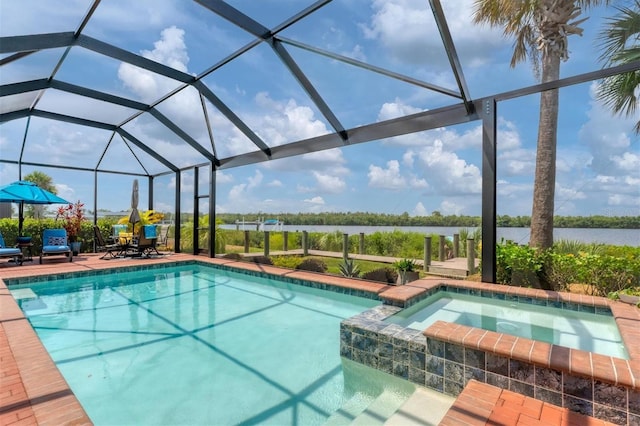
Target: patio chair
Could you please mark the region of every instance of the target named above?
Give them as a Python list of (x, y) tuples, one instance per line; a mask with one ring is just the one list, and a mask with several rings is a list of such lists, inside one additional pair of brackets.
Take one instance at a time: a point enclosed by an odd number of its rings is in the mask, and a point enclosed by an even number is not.
[(20, 248), (10, 247), (12, 248), (6, 247), (2, 234), (0, 232), (0, 257), (11, 257), (17, 264), (22, 265), (23, 261), (23, 254)]
[(158, 255), (160, 255), (156, 247), (157, 235), (156, 225), (143, 225), (140, 229), (132, 244), (128, 248), (128, 252), (135, 256), (136, 255), (148, 257), (154, 252)]
[(63, 255), (68, 257), (71, 263), (73, 260), (73, 253), (70, 244), (68, 243), (67, 234), (65, 229), (45, 229), (43, 232), (43, 236), (42, 240), (43, 244), (39, 260), (41, 265), (44, 256), (50, 256)]
[(105, 251), (104, 255), (99, 258), (101, 259), (105, 259), (105, 257), (114, 258), (118, 257), (126, 250), (126, 246), (119, 243), (106, 243), (101, 233), (100, 228), (96, 225), (93, 226), (96, 246), (98, 252)]

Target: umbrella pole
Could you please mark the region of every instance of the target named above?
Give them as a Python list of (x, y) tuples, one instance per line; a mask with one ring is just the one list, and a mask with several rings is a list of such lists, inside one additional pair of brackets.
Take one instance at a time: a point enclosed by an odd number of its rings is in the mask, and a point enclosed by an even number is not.
[(19, 213), (18, 232), (18, 236), (22, 236), (23, 223), (24, 219), (24, 203), (22, 200), (19, 204)]

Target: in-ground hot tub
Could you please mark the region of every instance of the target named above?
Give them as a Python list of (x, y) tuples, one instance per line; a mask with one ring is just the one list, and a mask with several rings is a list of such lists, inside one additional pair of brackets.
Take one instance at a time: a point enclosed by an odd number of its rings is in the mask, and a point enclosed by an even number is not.
[(439, 291), (425, 299), (387, 318), (384, 322), (423, 331), (439, 320), (517, 336), (567, 347), (629, 360), (628, 354), (612, 313), (601, 308), (596, 314), (596, 308), (578, 305), (571, 309), (563, 309), (561, 303), (546, 305), (523, 302), (494, 297), (484, 297), (448, 291)]
[[(433, 280), (425, 280), (391, 289), (380, 294), (385, 303), (341, 322), (341, 355), (345, 357), (452, 396), (459, 395), (467, 383), (472, 379), (506, 389), (581, 413), (618, 424), (640, 424), (640, 385), (635, 378), (640, 349), (634, 339), (640, 318), (634, 308), (602, 298), (474, 282), (443, 283)], [(485, 316), (468, 314), (469, 325), (457, 323), (448, 318), (420, 318), (412, 315), (422, 310), (416, 304), (442, 292), (455, 293), (459, 296), (481, 296), (486, 305), (494, 305), (492, 298), (516, 305), (518, 316), (523, 314), (523, 305), (541, 306), (560, 309), (559, 318), (585, 313), (611, 318), (617, 325), (614, 334), (621, 334), (627, 348), (616, 357), (576, 348), (534, 339), (537, 333), (549, 335), (550, 331), (532, 331), (532, 320), (518, 321), (514, 312), (501, 320), (493, 314)], [(620, 346), (615, 337), (596, 335), (602, 333), (584, 330), (591, 327), (579, 324), (567, 327), (564, 332), (571, 330), (575, 337), (568, 339), (590, 341), (585, 347), (595, 346), (589, 334), (615, 342), (613, 346)], [(517, 328), (528, 329), (532, 337), (515, 336)], [(453, 320), (465, 314), (452, 312)], [(583, 328), (579, 333), (571, 328)]]

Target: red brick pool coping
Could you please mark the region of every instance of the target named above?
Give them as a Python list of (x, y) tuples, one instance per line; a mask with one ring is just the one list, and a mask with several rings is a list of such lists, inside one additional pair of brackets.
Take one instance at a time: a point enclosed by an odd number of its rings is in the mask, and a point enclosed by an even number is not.
[(608, 422), (574, 412), (566, 408), (560, 407), (474, 380), (471, 380), (442, 419), (439, 426), (482, 425), (521, 426), (548, 426), (552, 425), (581, 426), (607, 426), (613, 424)]
[[(165, 263), (181, 260), (195, 260), (217, 264), (225, 264), (243, 269), (314, 281), (376, 293), (385, 299), (402, 302), (443, 283), (475, 289), (496, 291), (532, 297), (554, 298), (563, 301), (610, 307), (613, 313), (630, 356), (629, 361), (527, 340), (511, 336), (438, 321), (425, 331), (426, 335), (461, 344), (485, 349), (490, 347), (497, 353), (568, 371), (637, 389), (640, 383), (640, 313), (637, 308), (603, 298), (565, 293), (559, 293), (467, 281), (427, 278), (399, 287), (330, 275), (284, 269), (266, 265), (180, 254), (152, 259), (100, 260), (98, 255), (84, 255), (74, 258), (74, 262), (51, 260), (42, 265), (36, 263), (19, 266), (0, 263), (0, 425), (80, 425), (92, 423), (8, 290), (1, 278), (12, 278)], [(466, 412), (477, 406), (477, 401), (465, 399), (466, 388), (453, 406)], [(498, 417), (502, 411), (512, 414), (517, 408), (503, 405), (503, 399), (497, 398), (494, 407)], [(538, 423), (552, 426), (569, 424), (563, 416), (555, 423)], [(479, 418), (468, 425), (495, 424)], [(596, 422), (583, 424), (604, 425), (604, 422), (586, 417)], [(514, 392), (502, 391), (506, 396)], [(474, 384), (469, 392), (473, 394)]]

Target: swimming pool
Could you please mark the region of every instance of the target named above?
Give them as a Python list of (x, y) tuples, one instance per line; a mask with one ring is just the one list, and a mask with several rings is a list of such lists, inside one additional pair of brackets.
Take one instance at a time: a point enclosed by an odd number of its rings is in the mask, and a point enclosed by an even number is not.
[[(344, 374), (350, 361), (341, 359), (339, 351), (339, 325), (342, 320), (377, 305), (377, 301), (196, 264), (185, 266), (87, 276), (59, 280), (12, 285), (10, 289), (72, 389), (95, 424), (322, 424), (347, 402), (365, 407), (378, 396), (367, 392), (370, 380), (387, 381), (376, 371), (367, 367), (368, 374)], [(408, 388), (396, 395), (397, 404), (411, 392)]]
[(427, 328), (438, 320), (470, 326), (582, 350), (625, 359), (630, 359), (614, 319), (611, 315), (606, 315), (519, 302), (444, 291), (438, 291), (420, 302), (389, 317), (385, 322), (420, 330)]

